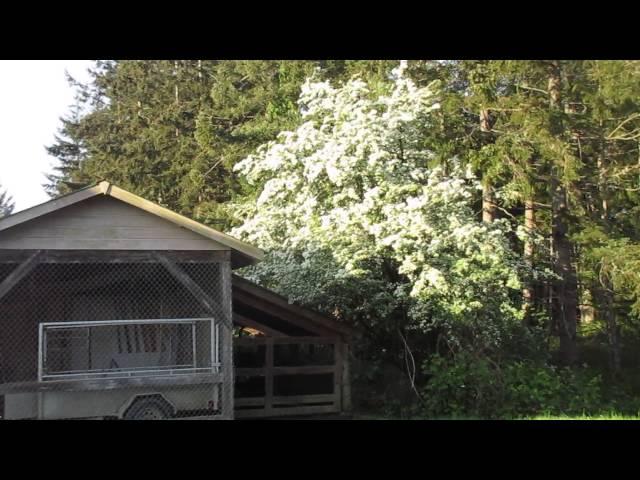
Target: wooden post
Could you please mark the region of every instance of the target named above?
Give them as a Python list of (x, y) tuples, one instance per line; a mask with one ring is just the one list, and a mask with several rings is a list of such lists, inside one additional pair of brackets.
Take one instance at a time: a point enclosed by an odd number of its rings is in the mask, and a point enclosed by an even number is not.
[(351, 395), (350, 372), (350, 363), (349, 359), (350, 351), (349, 344), (344, 342), (343, 347), (343, 360), (342, 391), (342, 410), (345, 412), (351, 412)]
[(265, 345), (265, 414), (268, 415), (272, 413), (273, 407), (274, 385), (274, 343), (273, 338), (267, 337)]
[(338, 340), (333, 343), (334, 349), (334, 387), (335, 405), (340, 412), (342, 409), (342, 399), (343, 367), (343, 345), (342, 341)]
[(220, 329), (221, 353), (221, 360), (223, 381), (222, 396), (222, 414), (225, 419), (234, 419), (234, 388), (233, 349), (232, 305), (231, 278), (231, 269), (230, 262), (227, 261), (220, 264), (220, 279), (222, 287), (222, 307), (225, 320)]

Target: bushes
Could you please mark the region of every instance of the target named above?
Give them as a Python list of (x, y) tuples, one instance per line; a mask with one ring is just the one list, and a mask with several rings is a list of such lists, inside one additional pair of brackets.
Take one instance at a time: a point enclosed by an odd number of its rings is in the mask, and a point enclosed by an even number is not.
[(557, 368), (546, 364), (528, 360), (508, 361), (499, 364), (486, 357), (478, 357), (462, 351), (450, 359), (435, 355), (423, 364), (423, 369), (429, 379), (423, 390), (425, 416), (434, 417), (512, 418), (540, 414), (579, 414), (596, 412), (607, 408), (603, 397), (601, 377), (586, 369)]

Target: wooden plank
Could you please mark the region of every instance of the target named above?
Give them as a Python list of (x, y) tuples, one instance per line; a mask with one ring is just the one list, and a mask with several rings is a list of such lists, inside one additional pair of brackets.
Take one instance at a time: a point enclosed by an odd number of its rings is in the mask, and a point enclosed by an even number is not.
[[(337, 399), (335, 394), (315, 394), (311, 395), (281, 396), (276, 396), (272, 397), (272, 403), (274, 406), (283, 405), (303, 405), (311, 403), (335, 403)], [(247, 407), (264, 406), (266, 402), (266, 397), (246, 397), (244, 398), (235, 398), (235, 407)]]
[(334, 373), (335, 369), (335, 365), (325, 365), (321, 366), (282, 366), (274, 367), (273, 371), (274, 375), (283, 375), (312, 374)]
[[(173, 225), (164, 228), (156, 227), (123, 226), (116, 224), (106, 226), (104, 217), (99, 224), (92, 226), (87, 225), (70, 227), (65, 225), (55, 225), (46, 228), (39, 224), (36, 224), (28, 230), (24, 229), (20, 235), (24, 238), (32, 238), (53, 239), (58, 238), (94, 240), (117, 240), (178, 239), (187, 242), (193, 240), (202, 240), (202, 237), (194, 233)], [(226, 250), (230, 248), (217, 243), (215, 249)]]
[(69, 206), (100, 194), (101, 190), (99, 186), (94, 186), (89, 188), (81, 190), (71, 194), (60, 197), (39, 205), (24, 210), (4, 218), (0, 220), (0, 231), (2, 231), (22, 223), (32, 220), (41, 216)]
[[(220, 305), (217, 301), (210, 297), (185, 271), (172, 261), (163, 253), (156, 252), (152, 252), (155, 257), (171, 274), (179, 283), (183, 285), (202, 306), (215, 318), (228, 328), (232, 328), (231, 319), (225, 315), (225, 304)], [(229, 304), (232, 304), (229, 299)]]
[[(21, 263), (36, 251), (41, 250), (40, 263), (157, 263), (157, 259), (150, 252), (142, 250), (79, 250), (73, 249), (67, 250), (29, 249), (0, 249), (0, 263)], [(179, 263), (215, 263), (230, 261), (230, 250), (166, 250), (162, 253), (172, 260)]]
[(31, 238), (19, 236), (17, 233), (11, 237), (7, 236), (0, 239), (0, 248), (15, 249), (22, 247), (28, 249), (56, 249), (65, 250), (69, 249), (88, 250), (99, 250), (103, 249), (114, 250), (215, 250), (221, 249), (208, 240), (202, 239), (186, 241), (182, 239), (149, 239), (145, 240), (133, 239), (84, 239), (62, 238)]
[(325, 406), (310, 406), (290, 407), (274, 408), (268, 413), (263, 409), (257, 409), (237, 410), (235, 413), (235, 418), (264, 418), (280, 416), (297, 416), (328, 413), (335, 413), (339, 412), (339, 408), (334, 405), (329, 405)]
[(186, 217), (110, 184), (102, 181), (101, 186), (106, 194), (179, 225), (203, 236), (223, 244), (240, 253), (245, 259), (237, 259), (246, 265), (254, 263), (263, 259), (264, 255), (262, 251), (255, 247)]
[(203, 240), (215, 245), (218, 249), (231, 249), (229, 247), (158, 216), (154, 215), (120, 200), (107, 196), (99, 195), (82, 202), (51, 213), (29, 222), (16, 226), (3, 234), (1, 238), (10, 238), (19, 232), (20, 237), (46, 238), (63, 236), (72, 239), (83, 239), (174, 238), (181, 239), (187, 242), (191, 240)]
[[(100, 250), (96, 251), (84, 250), (44, 250), (40, 262), (41, 263), (151, 263), (159, 262), (152, 252), (137, 250)], [(163, 251), (162, 254), (174, 262), (183, 263), (218, 263), (230, 260), (230, 252), (221, 250), (209, 250), (205, 251), (199, 250), (186, 251), (180, 250), (173, 250), (171, 251)], [(15, 250), (10, 250), (13, 252), (19, 252)]]
[[(236, 266), (243, 266), (255, 263), (263, 259), (264, 253), (255, 247), (186, 217), (103, 181), (96, 185), (58, 198), (7, 217), (0, 219), (0, 231), (20, 226), (45, 215), (51, 215), (64, 209), (94, 197), (99, 198), (98, 202), (102, 201), (100, 195), (108, 196), (127, 205), (134, 207), (200, 236), (209, 243), (209, 249), (212, 245), (221, 244), (233, 250), (233, 261)], [(89, 241), (79, 244), (61, 238), (44, 248), (69, 248), (69, 244), (73, 244), (77, 248), (94, 249), (99, 247)], [(39, 248), (41, 244), (34, 239), (29, 239), (29, 246), (16, 243), (16, 239), (6, 237), (7, 244), (2, 243), (5, 239), (4, 235), (0, 241), (1, 248)], [(148, 247), (126, 245), (131, 248), (150, 249), (180, 249), (179, 245), (174, 246), (166, 242), (163, 245), (157, 244)], [(114, 243), (110, 241), (108, 248), (125, 248), (123, 244)], [(188, 249), (184, 245), (181, 249)]]
[(15, 393), (58, 391), (85, 391), (108, 390), (141, 387), (163, 387), (188, 385), (221, 384), (223, 380), (222, 374), (199, 374), (195, 375), (158, 376), (148, 377), (137, 377), (113, 379), (69, 380), (35, 382), (21, 382), (0, 384), (0, 395)]
[(22, 263), (13, 270), (0, 284), (0, 300), (5, 296), (24, 278), (35, 269), (39, 262), (39, 257), (42, 252), (38, 250), (32, 254)]
[[(286, 366), (273, 367), (272, 371), (274, 375), (284, 375), (307, 374), (312, 374), (335, 373), (335, 365), (324, 365), (322, 366)], [(236, 376), (265, 376), (267, 373), (266, 368), (262, 367), (263, 368), (236, 368), (235, 371)]]
[[(283, 344), (335, 344), (339, 338), (335, 337), (324, 337), (302, 336), (298, 337), (288, 336), (283, 337), (273, 337), (273, 343), (278, 345)], [(250, 338), (244, 337), (246, 338), (238, 338), (234, 339), (235, 344), (240, 345), (244, 345), (267, 344), (267, 337), (258, 337)]]
[(241, 397), (239, 398), (235, 398), (234, 401), (235, 407), (252, 406), (265, 406), (265, 397)]
[[(234, 312), (233, 315), (233, 322), (239, 325), (256, 329), (261, 331), (266, 334), (276, 337), (286, 336), (286, 334), (266, 326), (258, 322), (248, 318), (244, 316)], [(234, 339), (234, 344), (238, 346), (237, 340), (238, 339)]]
[(285, 404), (289, 405), (294, 404), (325, 403), (336, 403), (338, 399), (336, 393), (332, 394), (315, 394), (307, 395), (285, 396), (278, 396), (273, 398), (273, 404), (276, 406)]

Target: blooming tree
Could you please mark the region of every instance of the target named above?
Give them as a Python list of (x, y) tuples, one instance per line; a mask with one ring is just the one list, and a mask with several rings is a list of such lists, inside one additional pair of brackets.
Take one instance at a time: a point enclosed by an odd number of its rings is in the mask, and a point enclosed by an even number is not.
[(419, 87), (403, 74), (407, 64), (402, 63), (395, 71), (387, 92), (376, 99), (363, 81), (355, 78), (338, 87), (310, 79), (303, 86), (299, 103), (304, 122), (293, 132), (282, 132), (276, 141), (264, 145), (235, 167), (249, 182), (260, 186), (256, 200), (235, 206), (242, 223), (232, 233), (267, 250), (267, 260), (244, 274), (297, 300), (359, 325), (370, 334), (412, 329), (423, 332), (438, 329), (453, 346), (465, 335), (484, 349), (500, 343), (505, 324), (518, 324), (520, 316), (519, 295), (524, 266), (510, 248), (508, 222), (481, 223), (476, 212), (480, 183), (453, 158), (444, 165), (433, 166), (433, 155), (428, 148), (428, 139), (436, 135), (437, 85)]

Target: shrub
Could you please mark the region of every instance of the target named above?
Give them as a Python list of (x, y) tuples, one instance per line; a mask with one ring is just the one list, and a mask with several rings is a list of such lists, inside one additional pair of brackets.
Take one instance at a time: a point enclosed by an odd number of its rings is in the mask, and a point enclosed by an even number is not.
[(479, 357), (467, 352), (461, 352), (450, 358), (434, 355), (424, 365), (424, 372), (429, 378), (423, 389), (425, 415), (433, 417), (510, 418), (541, 414), (580, 414), (599, 411), (606, 408), (602, 393), (602, 378), (588, 369), (567, 369), (528, 360), (508, 360), (499, 364), (487, 357)]

